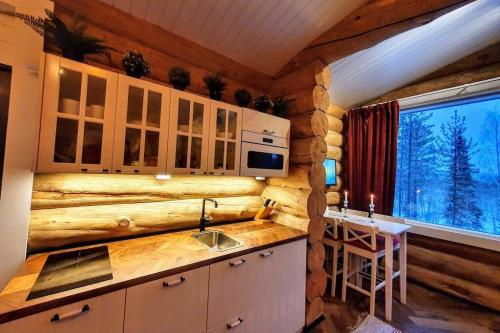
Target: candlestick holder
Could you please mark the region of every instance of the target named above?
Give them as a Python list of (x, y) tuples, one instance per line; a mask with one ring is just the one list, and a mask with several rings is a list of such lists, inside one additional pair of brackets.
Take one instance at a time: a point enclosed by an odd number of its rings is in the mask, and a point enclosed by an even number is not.
[(374, 223), (374, 221), (373, 217), (375, 205), (372, 203), (370, 203), (369, 206), (369, 214), (370, 222), (373, 223)]
[(346, 217), (344, 218), (348, 217), (347, 214), (348, 202), (349, 201), (345, 200), (343, 202), (342, 214), (343, 212), (343, 217)]

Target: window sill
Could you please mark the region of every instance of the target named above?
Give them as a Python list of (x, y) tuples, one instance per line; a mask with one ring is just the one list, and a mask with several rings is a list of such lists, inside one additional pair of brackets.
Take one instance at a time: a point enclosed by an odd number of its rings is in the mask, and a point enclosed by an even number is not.
[(417, 234), (454, 242), (500, 252), (500, 236), (496, 235), (460, 229), (446, 226), (436, 225), (424, 222), (416, 221), (405, 219), (406, 223), (413, 226), (409, 233)]

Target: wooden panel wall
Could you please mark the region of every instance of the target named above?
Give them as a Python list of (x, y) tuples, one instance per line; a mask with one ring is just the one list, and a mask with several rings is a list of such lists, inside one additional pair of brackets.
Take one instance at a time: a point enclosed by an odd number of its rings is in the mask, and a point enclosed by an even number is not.
[[(182, 176), (175, 176), (170, 180), (156, 180), (153, 176), (143, 175), (79, 174), (40, 174), (35, 176), (32, 198), (32, 209), (30, 218), (28, 246), (30, 251), (61, 247), (66, 245), (98, 241), (105, 241), (110, 239), (197, 226), (200, 218), (202, 198), (207, 197), (216, 199), (220, 206), (216, 209), (210, 209), (215, 222), (234, 221), (252, 219), (262, 203), (260, 196), (265, 186), (265, 182), (248, 177)], [(212, 207), (209, 202), (206, 207)]]
[(499, 252), (492, 251), (461, 244), (418, 235), (410, 234), (408, 238), (408, 279), (466, 300), (500, 311), (500, 256)]
[(222, 100), (232, 103), (235, 90), (241, 87), (245, 87), (255, 96), (260, 93), (267, 90), (272, 81), (270, 77), (245, 66), (152, 24), (121, 11), (98, 0), (75, 1), (71, 0), (55, 0), (55, 13), (68, 23), (77, 12), (88, 26), (88, 33), (104, 40), (105, 44), (117, 50), (111, 52), (112, 60), (111, 65), (105, 57), (90, 57), (89, 63), (104, 68), (122, 71), (121, 57), (124, 52), (131, 50), (138, 50), (142, 52), (145, 58), (151, 64), (152, 72), (146, 79), (163, 83), (168, 83), (168, 72), (172, 66), (180, 65), (191, 72), (191, 84), (187, 90), (204, 95), (209, 95), (201, 78), (208, 73), (223, 72), (226, 77), (227, 87)]
[(323, 162), (327, 154), (327, 146), (325, 141), (328, 131), (328, 121), (326, 111), (329, 105), (329, 96), (327, 90), (331, 83), (331, 75), (329, 69), (324, 63), (317, 61), (297, 71), (287, 75), (275, 81), (271, 87), (271, 95), (278, 95), (283, 94), (293, 101), (290, 112), (291, 128), (290, 169), (288, 178), (271, 178), (267, 180), (268, 185), (262, 194), (263, 199), (270, 198), (279, 203), (275, 213), (272, 218), (275, 222), (291, 226), (309, 232), (308, 241), (307, 267), (308, 271), (306, 286), (306, 324), (309, 325), (323, 314), (323, 295), (326, 287), (327, 277), (323, 267), (325, 256), (325, 250), (322, 241), (324, 230), (324, 225), (322, 219), (326, 206), (325, 183), (325, 173)]

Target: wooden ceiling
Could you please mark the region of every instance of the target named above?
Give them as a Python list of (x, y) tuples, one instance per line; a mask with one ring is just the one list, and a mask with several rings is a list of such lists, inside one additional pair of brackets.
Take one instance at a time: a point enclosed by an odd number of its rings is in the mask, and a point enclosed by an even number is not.
[(406, 32), (386, 40), (369, 49), (363, 50), (332, 63), (330, 67), (335, 79), (330, 89), (330, 95), (336, 105), (347, 108), (367, 102), (381, 95), (409, 84), (443, 67), (500, 41), (500, 0), (480, 0), (471, 3), (439, 18), (434, 21), (423, 26)]
[(306, 46), (357, 8), (365, 4), (369, 0), (182, 0), (100, 0), (110, 5), (156, 25), (263, 73), (273, 76), (295, 55)]

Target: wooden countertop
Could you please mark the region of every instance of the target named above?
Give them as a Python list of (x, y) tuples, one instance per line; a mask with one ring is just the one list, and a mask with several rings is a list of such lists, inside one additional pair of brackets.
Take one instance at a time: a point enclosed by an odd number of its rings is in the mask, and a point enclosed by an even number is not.
[[(30, 256), (5, 288), (0, 294), (0, 324), (9, 321), (82, 300), (158, 279), (190, 270), (259, 250), (305, 238), (307, 234), (302, 231), (268, 221), (244, 222), (210, 227), (206, 229), (220, 230), (245, 244), (241, 247), (222, 252), (210, 252), (207, 247), (191, 237), (197, 229), (106, 243), (108, 247), (113, 275), (114, 279), (27, 301), (26, 299), (38, 276), (49, 253), (38, 254)], [(94, 247), (99, 245), (94, 245), (80, 248)], [(53, 253), (65, 251), (54, 251)]]

